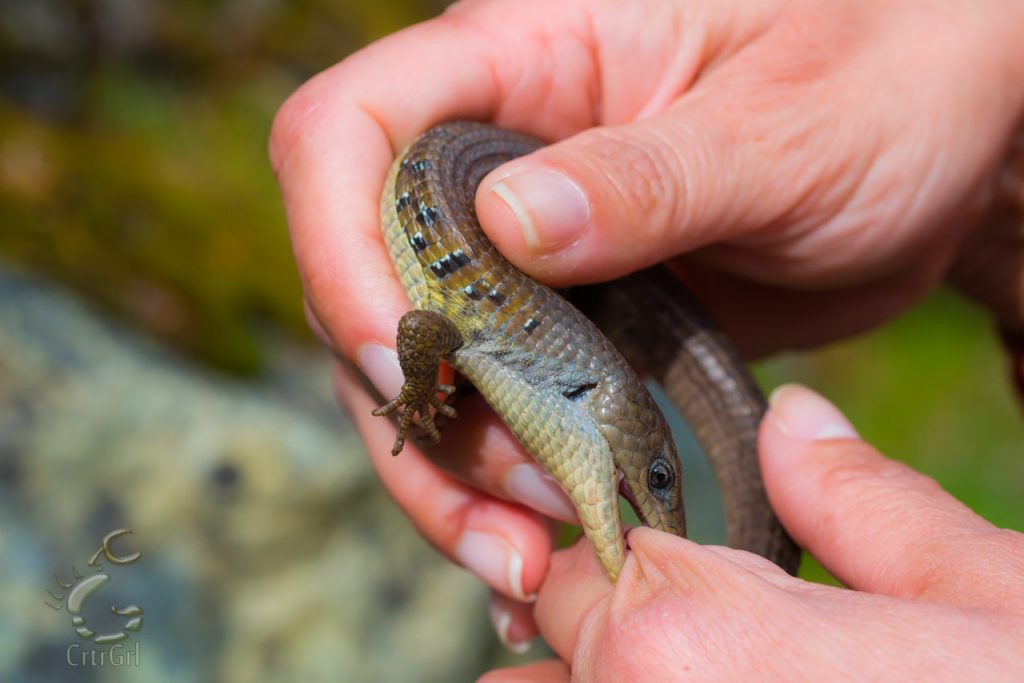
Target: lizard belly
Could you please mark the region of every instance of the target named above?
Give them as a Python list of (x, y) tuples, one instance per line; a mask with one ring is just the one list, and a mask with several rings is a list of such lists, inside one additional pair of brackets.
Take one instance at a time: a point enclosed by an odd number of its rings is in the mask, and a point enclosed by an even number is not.
[(452, 366), (469, 379), (525, 448), (555, 479), (573, 502), (580, 516), (583, 528), (594, 545), (598, 556), (606, 567), (620, 569), (624, 561), (618, 500), (618, 475), (608, 443), (590, 418), (588, 404), (568, 399), (553, 387), (532, 383), (516, 366), (515, 359), (504, 358), (470, 346), (456, 352), (452, 359)]

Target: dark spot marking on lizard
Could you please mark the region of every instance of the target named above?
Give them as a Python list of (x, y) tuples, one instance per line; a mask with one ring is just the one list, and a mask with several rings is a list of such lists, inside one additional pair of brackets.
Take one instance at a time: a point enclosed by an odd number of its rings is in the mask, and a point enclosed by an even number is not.
[(428, 169), (432, 168), (432, 162), (428, 159), (421, 159), (411, 163), (409, 167), (412, 173), (417, 175), (421, 175)]
[(471, 261), (460, 248), (453, 252), (430, 264), (430, 268), (437, 276), (442, 278), (449, 274), (453, 274)]
[(563, 392), (563, 396), (571, 401), (577, 401), (583, 398), (592, 390), (598, 386), (596, 382), (591, 383), (587, 383)]
[(418, 223), (428, 228), (432, 227), (436, 221), (440, 218), (440, 211), (435, 207), (425, 206), (421, 206), (420, 210), (416, 213), (415, 218)]
[(486, 295), (488, 299), (497, 305), (501, 305), (505, 300), (505, 295), (500, 292), (496, 288), (490, 290)]
[(483, 298), (483, 294), (478, 290), (471, 284), (466, 286), (463, 290), (466, 296), (475, 301), (479, 301)]
[(410, 238), (410, 243), (416, 253), (424, 251), (429, 246), (424, 236), (420, 231)]
[(533, 330), (534, 332), (541, 323), (531, 317), (526, 322), (523, 327), (524, 331), (528, 334), (532, 334)]
[(406, 208), (412, 205), (413, 199), (409, 192), (404, 192), (396, 201), (396, 210), (401, 211)]

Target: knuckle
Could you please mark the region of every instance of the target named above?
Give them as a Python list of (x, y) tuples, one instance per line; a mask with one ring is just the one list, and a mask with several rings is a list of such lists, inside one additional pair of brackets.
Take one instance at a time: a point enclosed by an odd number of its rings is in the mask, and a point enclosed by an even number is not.
[(849, 491), (851, 487), (862, 487), (873, 484), (879, 480), (888, 480), (906, 476), (906, 467), (899, 463), (882, 457), (872, 447), (865, 443), (853, 443), (849, 441), (835, 442), (830, 441), (819, 444), (817, 456), (821, 464), (819, 479), (820, 489), (826, 497), (835, 493)]
[(822, 463), (818, 479), (818, 495), (822, 501), (828, 501), (827, 508), (831, 512), (820, 517), (819, 523), (827, 525), (834, 523), (837, 518), (855, 510), (856, 516), (862, 519), (872, 518), (881, 521), (907, 519), (907, 504), (915, 504), (918, 513), (915, 518), (919, 519), (922, 510), (931, 507), (930, 502), (943, 490), (933, 479), (914, 471), (902, 463), (882, 457), (870, 445), (863, 443), (822, 443), (817, 455)]
[(578, 141), (582, 148), (580, 158), (594, 164), (591, 170), (603, 187), (598, 188), (603, 196), (595, 198), (605, 207), (623, 207), (646, 217), (649, 225), (659, 227), (669, 222), (674, 207), (680, 173), (680, 164), (657, 136), (638, 135), (633, 131), (611, 128), (595, 128), (580, 134)]
[(712, 213), (711, 201), (714, 197), (709, 187), (718, 181), (711, 173), (721, 164), (710, 163), (709, 156), (715, 143), (710, 134), (699, 128), (699, 122), (671, 119), (647, 125), (590, 129), (576, 138), (582, 146), (580, 158), (592, 165), (588, 170), (596, 177), (599, 196), (593, 198), (599, 211), (613, 221), (621, 221), (623, 214), (643, 216), (650, 244), (663, 245), (681, 235), (682, 227), (693, 229), (686, 241), (693, 247), (705, 240), (701, 218)]
[(269, 137), (268, 154), (272, 168), (276, 174), (280, 173), (292, 151), (310, 137), (317, 128), (316, 123), (324, 102), (320, 76), (316, 76), (302, 85), (286, 99), (279, 108), (272, 123)]
[(673, 175), (673, 168), (669, 168), (668, 159), (657, 140), (641, 138), (628, 134), (622, 135), (613, 130), (609, 130), (599, 137), (611, 137), (614, 144), (609, 144), (604, 140), (599, 141), (609, 163), (619, 163), (625, 172), (619, 175), (617, 189), (640, 208), (654, 210), (660, 202), (659, 198), (667, 177)]

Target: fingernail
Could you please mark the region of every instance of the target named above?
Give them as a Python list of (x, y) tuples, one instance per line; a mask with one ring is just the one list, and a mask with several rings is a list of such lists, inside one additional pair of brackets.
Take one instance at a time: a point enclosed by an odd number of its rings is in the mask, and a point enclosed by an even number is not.
[(357, 353), (357, 362), (360, 368), (382, 396), (386, 398), (398, 396), (401, 390), (403, 382), (403, 376), (397, 354), (394, 350), (376, 343), (370, 343), (362, 346)]
[(523, 654), (529, 651), (531, 644), (530, 640), (515, 641), (510, 638), (510, 629), (512, 622), (512, 615), (497, 598), (492, 597), (489, 604), (489, 613), (492, 624), (501, 642), (507, 649), (516, 654)]
[(511, 210), (519, 224), (527, 247), (536, 252), (553, 252), (568, 246), (580, 238), (586, 229), (589, 220), (590, 210), (586, 197), (576, 183), (562, 173), (547, 169), (538, 169), (502, 178), (490, 188)]
[(784, 434), (802, 441), (812, 441), (834, 439), (860, 439), (859, 435), (847, 419), (834, 405), (818, 394), (805, 387), (794, 384), (787, 384), (776, 388), (769, 397), (770, 414)]
[(505, 489), (510, 497), (550, 517), (570, 522), (577, 520), (576, 511), (567, 497), (555, 481), (536, 465), (523, 463), (510, 468), (505, 480)]
[(504, 592), (522, 601), (530, 601), (532, 597), (525, 594), (522, 582), (523, 560), (521, 555), (508, 543), (492, 534), (474, 531), (464, 531), (455, 549), (454, 555), (456, 560), (490, 586)]

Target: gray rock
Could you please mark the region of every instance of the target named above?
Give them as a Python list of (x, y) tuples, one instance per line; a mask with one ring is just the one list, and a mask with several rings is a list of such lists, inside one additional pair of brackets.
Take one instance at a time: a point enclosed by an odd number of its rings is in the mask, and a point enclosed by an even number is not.
[[(325, 360), (298, 349), (282, 354), (271, 379), (252, 384), (203, 371), (100, 317), (64, 292), (35, 278), (0, 268), (0, 681), (49, 681), (70, 679), (153, 681), (470, 681), (492, 658), (496, 645), (486, 621), (485, 592), (476, 580), (447, 564), (417, 536), (377, 484), (357, 437), (332, 404)], [(144, 628), (125, 642), (139, 644), (141, 665), (131, 669), (109, 665), (71, 669), (65, 659), (69, 644), (93, 645), (76, 637), (69, 613), (44, 607), (45, 589), (55, 590), (53, 572), (67, 582), (74, 566), (81, 573), (106, 532), (123, 527), (135, 532), (115, 542), (122, 555), (140, 549), (143, 558), (132, 565), (105, 567), (112, 579), (89, 602), (88, 625), (115, 631), (119, 623), (108, 606), (136, 603), (144, 609)]]

